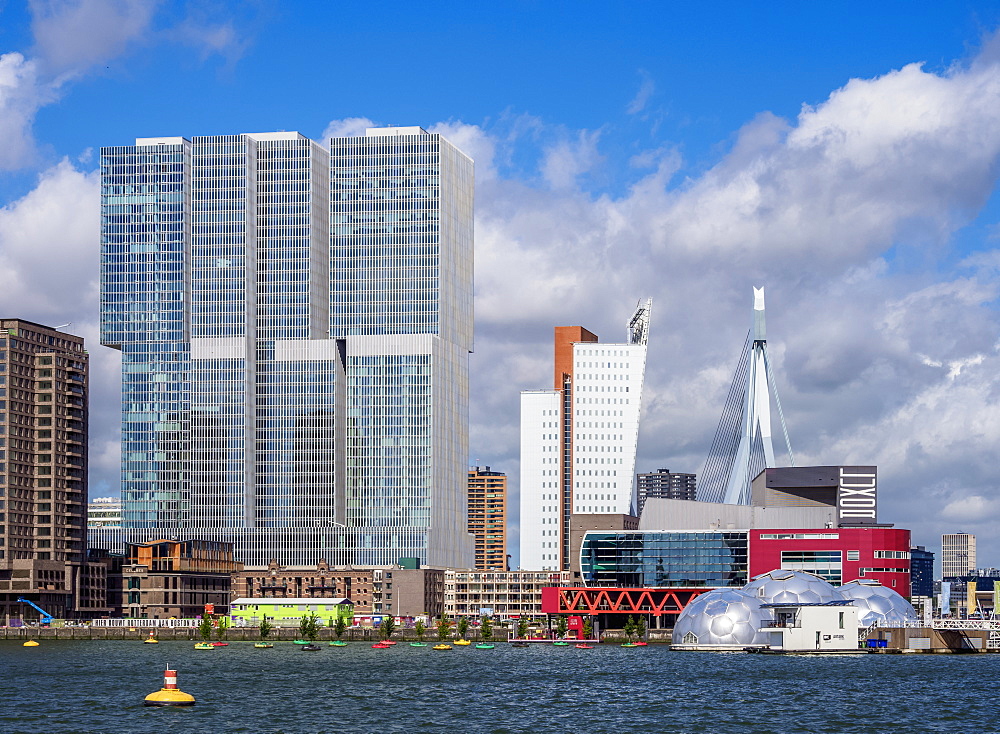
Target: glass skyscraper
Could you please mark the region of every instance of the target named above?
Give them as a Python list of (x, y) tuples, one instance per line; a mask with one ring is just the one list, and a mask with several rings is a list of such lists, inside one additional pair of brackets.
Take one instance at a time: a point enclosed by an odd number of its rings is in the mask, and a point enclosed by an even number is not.
[(292, 132), (178, 138), (141, 138), (132, 146), (102, 148), (101, 341), (122, 352), (122, 540), (182, 536), (235, 542), (237, 558), (248, 565), (281, 564), (391, 564), (406, 556), (434, 565), (471, 566), (473, 545), (466, 528), (466, 473), (468, 434), (468, 354), (472, 349), (473, 291), (473, 162), (445, 139), (416, 127), (370, 129), (364, 136), (329, 140), (329, 148)]

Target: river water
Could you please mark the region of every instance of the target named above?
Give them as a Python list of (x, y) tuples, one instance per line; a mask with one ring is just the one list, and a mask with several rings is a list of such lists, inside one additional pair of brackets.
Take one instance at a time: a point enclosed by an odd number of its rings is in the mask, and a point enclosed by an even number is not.
[[(494, 650), (459, 648), (443, 652), (401, 644), (386, 650), (372, 650), (369, 642), (305, 653), (290, 642), (277, 642), (273, 649), (255, 649), (250, 642), (234, 642), (228, 647), (202, 652), (187, 641), (147, 645), (134, 641), (50, 641), (29, 649), (14, 641), (0, 642), (0, 731), (4, 734), (232, 734), (297, 734), (391, 732), (724, 732), (728, 734), (792, 732), (1000, 732), (996, 685), (1000, 668), (1000, 655), (866, 655), (810, 657), (674, 652), (663, 646), (630, 648), (608, 645), (589, 650), (537, 645), (522, 650), (499, 642)], [(160, 688), (165, 666), (178, 670), (179, 688), (197, 697), (197, 705), (184, 709), (144, 708), (143, 697)]]

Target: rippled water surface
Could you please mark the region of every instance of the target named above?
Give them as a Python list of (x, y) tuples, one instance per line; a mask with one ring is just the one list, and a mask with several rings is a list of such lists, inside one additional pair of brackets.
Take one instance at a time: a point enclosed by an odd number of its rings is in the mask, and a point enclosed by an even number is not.
[[(247, 641), (210, 651), (193, 650), (193, 642), (80, 641), (43, 641), (39, 648), (23, 648), (19, 641), (0, 642), (0, 732), (145, 734), (249, 732), (271, 734), (402, 732), (723, 732), (727, 734), (786, 732), (1000, 732), (995, 686), (1000, 668), (1000, 655), (874, 655), (806, 657), (670, 652), (666, 647), (624, 648), (608, 645), (589, 650), (546, 646), (517, 649), (500, 642), (493, 651), (459, 647), (445, 653), (401, 644), (387, 650), (372, 650), (369, 642), (305, 653), (289, 642), (278, 642), (273, 649), (256, 649)], [(142, 698), (159, 688), (167, 664), (178, 670), (181, 689), (197, 697), (197, 706), (185, 709), (145, 709)]]

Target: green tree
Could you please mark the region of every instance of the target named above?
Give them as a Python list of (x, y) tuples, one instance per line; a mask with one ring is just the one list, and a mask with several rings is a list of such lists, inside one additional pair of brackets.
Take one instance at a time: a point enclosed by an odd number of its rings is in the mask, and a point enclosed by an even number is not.
[(259, 629), (260, 639), (264, 640), (268, 638), (273, 630), (273, 626), (269, 620), (265, 616), (259, 625)]
[(391, 638), (396, 626), (395, 618), (391, 615), (385, 615), (383, 618), (379, 628), (381, 637), (383, 640)]
[(645, 635), (646, 629), (646, 625), (644, 617), (640, 615), (636, 620), (634, 628), (634, 632), (637, 638), (641, 638)]
[(211, 637), (213, 629), (213, 623), (211, 617), (207, 616), (203, 616), (197, 628), (200, 636), (202, 640), (207, 642)]
[(568, 623), (567, 619), (565, 615), (560, 615), (557, 619), (557, 625), (556, 627), (557, 637), (561, 638), (565, 638), (568, 630)]
[(319, 633), (319, 621), (318, 616), (315, 612), (311, 611), (305, 614), (300, 620), (299, 631), (300, 637), (307, 639), (314, 642)]
[(480, 635), (482, 640), (489, 641), (493, 639), (493, 625), (491, 617), (487, 615), (482, 617), (480, 627)]
[(516, 635), (518, 639), (526, 639), (528, 635), (529, 625), (528, 619), (522, 615), (518, 620), (517, 627), (517, 631)]
[(635, 620), (631, 614), (627, 619), (623, 628), (623, 631), (626, 637), (630, 642), (632, 636), (636, 634), (636, 624)]
[(333, 627), (334, 633), (337, 639), (340, 640), (347, 628), (347, 623), (343, 616), (338, 615), (334, 621)]
[(469, 622), (467, 618), (463, 616), (459, 618), (456, 627), (456, 629), (460, 639), (465, 639), (469, 626)]
[(583, 628), (582, 629), (583, 637), (586, 639), (591, 639), (594, 631), (593, 624), (591, 617), (587, 616), (584, 620)]
[(423, 619), (418, 619), (415, 624), (414, 630), (419, 642), (423, 642), (426, 632), (426, 627)]
[(228, 617), (220, 617), (217, 621), (215, 631), (217, 640), (222, 640), (226, 638), (227, 632), (229, 625), (229, 621)]
[(445, 616), (441, 616), (436, 623), (438, 638), (443, 641), (448, 638), (453, 623)]

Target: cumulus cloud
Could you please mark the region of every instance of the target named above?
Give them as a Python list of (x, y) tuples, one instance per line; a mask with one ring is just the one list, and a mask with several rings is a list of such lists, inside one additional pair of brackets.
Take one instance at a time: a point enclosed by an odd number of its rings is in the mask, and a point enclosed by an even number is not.
[(34, 143), (31, 129), (37, 109), (55, 98), (54, 91), (39, 81), (36, 62), (27, 59), (20, 53), (0, 54), (0, 140), (5, 141), (0, 148), (0, 169), (15, 169), (28, 164), (33, 157)]
[(573, 138), (562, 139), (546, 149), (540, 169), (543, 177), (550, 187), (556, 189), (568, 189), (573, 187), (580, 176), (593, 170), (603, 159), (598, 150), (600, 131), (581, 131)]
[(626, 112), (631, 115), (637, 114), (643, 111), (655, 90), (655, 84), (648, 72), (640, 69), (641, 84), (636, 94), (626, 107)]
[(123, 53), (129, 45), (140, 39), (148, 30), (153, 16), (159, 4), (156, 0), (133, 2), (129, 0), (32, 0), (31, 5), (33, 19), (32, 26), (38, 55), (48, 72), (56, 76), (67, 74), (76, 75)]

